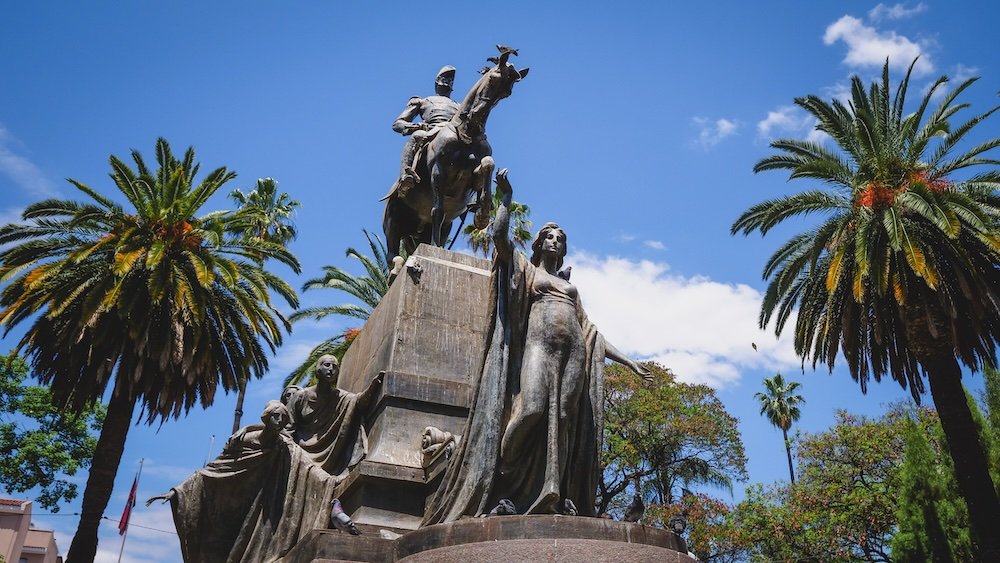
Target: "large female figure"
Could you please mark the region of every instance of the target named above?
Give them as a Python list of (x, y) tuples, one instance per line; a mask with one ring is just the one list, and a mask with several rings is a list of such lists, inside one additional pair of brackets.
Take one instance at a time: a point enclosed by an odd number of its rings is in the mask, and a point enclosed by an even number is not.
[(497, 190), (503, 200), (494, 220), (494, 257), (491, 301), (495, 306), (482, 366), (465, 432), (437, 493), (428, 506), (424, 524), (452, 521), (466, 515), (482, 515), (502, 499), (510, 499), (518, 513), (577, 513), (592, 516), (599, 473), (599, 455), (603, 421), (603, 365), (605, 358), (618, 361), (647, 378), (650, 374), (605, 340), (583, 312), (577, 290), (560, 270), (566, 251), (566, 235), (555, 223), (545, 224), (534, 240), (530, 262), (514, 249), (509, 237), (509, 205), (512, 191), (504, 169), (497, 174)]

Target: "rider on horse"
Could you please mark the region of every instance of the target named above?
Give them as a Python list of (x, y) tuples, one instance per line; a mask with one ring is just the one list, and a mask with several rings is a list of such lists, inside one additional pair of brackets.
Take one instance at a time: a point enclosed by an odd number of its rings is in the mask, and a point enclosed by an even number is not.
[[(412, 97), (409, 101), (406, 108), (395, 121), (392, 127), (397, 133), (410, 136), (404, 146), (401, 159), (400, 175), (393, 190), (403, 196), (415, 183), (419, 182), (419, 178), (414, 170), (417, 153), (422, 146), (432, 139), (439, 128), (450, 121), (459, 109), (459, 104), (449, 97), (452, 92), (456, 68), (446, 64), (438, 73), (435, 80), (435, 95), (424, 98)], [(418, 116), (422, 119), (420, 123), (413, 123)]]

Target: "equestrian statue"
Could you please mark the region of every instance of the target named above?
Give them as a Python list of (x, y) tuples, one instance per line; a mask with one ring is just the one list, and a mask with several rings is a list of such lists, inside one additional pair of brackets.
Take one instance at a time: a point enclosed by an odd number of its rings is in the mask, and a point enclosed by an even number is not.
[[(383, 224), (390, 260), (399, 255), (401, 243), (411, 253), (420, 242), (443, 247), (456, 217), (471, 209), (475, 209), (475, 224), (482, 229), (488, 224), (491, 208), (491, 186), (494, 167), (491, 148), (484, 129), (490, 112), (497, 103), (511, 94), (514, 84), (528, 75), (528, 69), (517, 70), (508, 60), (518, 50), (498, 44), (499, 56), (486, 59), (494, 64), (481, 70), (482, 76), (471, 89), (461, 104), (457, 105), (449, 98), (455, 71), (453, 67), (443, 67), (436, 79), (436, 95), (425, 98), (412, 98), (393, 126), (395, 131), (412, 136), (404, 148), (400, 176), (386, 197)], [(418, 115), (423, 119), (420, 123), (412, 122)]]

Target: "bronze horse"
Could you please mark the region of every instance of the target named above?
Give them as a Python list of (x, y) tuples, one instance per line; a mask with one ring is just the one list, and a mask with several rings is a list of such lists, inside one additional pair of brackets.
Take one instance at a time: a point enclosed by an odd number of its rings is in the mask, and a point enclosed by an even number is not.
[(386, 197), (383, 226), (390, 258), (398, 256), (401, 242), (411, 253), (420, 242), (444, 246), (454, 220), (478, 200), (475, 222), (481, 228), (488, 224), (491, 204), (491, 185), (494, 166), (491, 147), (485, 133), (485, 125), (491, 110), (498, 102), (512, 93), (513, 85), (527, 75), (529, 69), (518, 70), (508, 62), (509, 55), (517, 55), (516, 50), (499, 46), (501, 57), (489, 59), (497, 65), (483, 69), (483, 75), (470, 90), (454, 117), (437, 132), (417, 153), (414, 169), (418, 178), (412, 188), (402, 193), (395, 186)]

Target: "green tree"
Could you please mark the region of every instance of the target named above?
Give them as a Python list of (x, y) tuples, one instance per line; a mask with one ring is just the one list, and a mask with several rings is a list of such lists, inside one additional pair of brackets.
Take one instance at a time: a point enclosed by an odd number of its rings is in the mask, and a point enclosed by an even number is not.
[(618, 509), (628, 504), (636, 482), (643, 484), (640, 491), (652, 504), (669, 505), (675, 501), (681, 488), (704, 484), (731, 489), (733, 482), (746, 480), (746, 458), (736, 419), (728, 413), (710, 387), (677, 382), (669, 370), (654, 363), (645, 363), (655, 379), (648, 385), (622, 366), (612, 365), (605, 369), (605, 424), (602, 460), (603, 471), (599, 489), (597, 513)]
[[(725, 523), (734, 542), (752, 555), (751, 560), (861, 561), (882, 562), (891, 561), (889, 545), (895, 532), (896, 520), (895, 512), (899, 497), (900, 466), (903, 462), (904, 427), (909, 411), (904, 407), (894, 407), (882, 417), (873, 419), (855, 416), (842, 411), (836, 413), (836, 423), (824, 432), (803, 435), (798, 447), (799, 478), (794, 485), (765, 486), (756, 485), (748, 489), (746, 498), (738, 504)], [(915, 414), (923, 421), (934, 421), (934, 412), (924, 409)]]
[(896, 516), (899, 529), (890, 543), (893, 560), (904, 562), (933, 562), (937, 563), (974, 560), (968, 524), (968, 514), (963, 503), (957, 500), (957, 485), (951, 466), (941, 451), (943, 443), (939, 424), (934, 421), (928, 425), (908, 419), (904, 432), (904, 459), (901, 469)]
[(282, 244), (227, 235), (237, 216), (227, 211), (196, 215), (209, 198), (235, 174), (222, 166), (194, 184), (199, 167), (192, 147), (178, 160), (162, 137), (156, 144), (157, 170), (151, 172), (138, 151), (131, 151), (136, 170), (115, 156), (110, 157), (112, 183), (131, 210), (77, 180), (69, 181), (88, 198), (85, 202), (51, 199), (27, 207), (22, 216), (25, 223), (0, 227), (0, 245), (9, 245), (0, 255), (0, 278), (8, 283), (0, 297), (0, 323), (7, 329), (33, 318), (19, 346), (30, 360), (35, 377), (51, 387), (54, 404), (80, 414), (108, 392), (109, 402), (83, 497), (80, 522), (66, 558), (71, 563), (92, 561), (96, 553), (98, 525), (109, 500), (136, 403), (148, 423), (179, 417), (197, 403), (210, 406), (219, 386), (229, 392), (251, 374), (261, 378), (268, 365), (265, 345), (273, 352), (282, 340), (281, 327), (291, 328), (271, 303), (272, 290), (293, 306), (297, 304), (294, 290), (259, 264), (273, 258), (298, 271), (298, 261)]
[[(985, 386), (983, 397), (983, 402), (987, 412), (987, 422), (985, 426), (988, 430), (988, 434), (993, 436), (993, 448), (991, 458), (991, 469), (995, 472), (1000, 471), (1000, 371), (990, 366), (986, 366), (983, 371)], [(994, 483), (1000, 488), (1000, 481), (994, 473)]]
[[(346, 256), (361, 262), (365, 275), (355, 276), (336, 266), (323, 266), (324, 276), (306, 281), (303, 286), (303, 291), (322, 289), (332, 289), (344, 292), (353, 297), (359, 302), (328, 306), (311, 307), (298, 310), (289, 317), (292, 322), (308, 319), (319, 320), (331, 315), (338, 315), (366, 321), (389, 288), (389, 273), (391, 265), (385, 245), (379, 237), (363, 230), (372, 256), (365, 255), (350, 246), (346, 251)], [(315, 362), (324, 354), (331, 354), (341, 359), (360, 330), (355, 328), (350, 328), (317, 345), (310, 353), (305, 361), (286, 378), (284, 385), (297, 384), (307, 379)]]
[(90, 466), (97, 440), (93, 432), (99, 432), (105, 411), (101, 405), (96, 404), (77, 414), (69, 413), (63, 414), (52, 402), (51, 393), (47, 387), (25, 385), (29, 370), (25, 361), (13, 353), (0, 359), (0, 451), (6, 452), (0, 460), (0, 483), (8, 491), (19, 493), (38, 488), (35, 500), (45, 509), (58, 512), (60, 503), (70, 501), (77, 497), (77, 485), (61, 477), (72, 477), (80, 470)]
[[(230, 228), (230, 233), (256, 241), (271, 242), (286, 246), (297, 236), (296, 228), (290, 219), (295, 209), (301, 206), (300, 202), (294, 200), (285, 192), (278, 193), (278, 184), (273, 178), (262, 178), (257, 180), (255, 189), (246, 194), (237, 189), (230, 193), (230, 197), (239, 205), (237, 212), (238, 220), (234, 221)], [(246, 392), (247, 381), (240, 380), (234, 416), (233, 433), (239, 429)], [(258, 262), (263, 263), (262, 257)]]
[(772, 425), (782, 430), (786, 452), (791, 483), (795, 484), (794, 470), (788, 431), (793, 423), (799, 419), (801, 413), (798, 405), (805, 402), (804, 398), (795, 392), (801, 385), (797, 382), (790, 382), (786, 383), (779, 372), (773, 377), (762, 380), (767, 393), (756, 392), (755, 397), (760, 405), (760, 414), (766, 417)]
[[(781, 139), (770, 144), (781, 153), (759, 160), (754, 171), (790, 170), (790, 177), (820, 181), (823, 187), (751, 206), (732, 226), (732, 233), (766, 232), (787, 219), (814, 213), (826, 215), (820, 225), (795, 236), (779, 248), (766, 263), (763, 276), (770, 279), (759, 318), (762, 328), (774, 317), (777, 334), (797, 309), (794, 343), (797, 354), (832, 367), (842, 352), (851, 374), (864, 391), (871, 376), (877, 381), (887, 374), (920, 399), (926, 375), (942, 423), (981, 553), (986, 558), (1000, 561), (1000, 535), (995, 533), (995, 523), (1000, 521), (1000, 506), (961, 383), (960, 362), (974, 369), (983, 364), (995, 365), (1000, 330), (1000, 238), (994, 228), (1000, 209), (1000, 172), (994, 169), (963, 179), (956, 178), (972, 167), (1000, 163), (982, 154), (1000, 145), (1000, 137), (972, 146), (961, 144), (969, 133), (998, 107), (954, 125), (950, 120), (969, 105), (954, 102), (976, 79), (967, 80), (943, 96), (936, 109), (928, 113), (929, 106), (948, 80), (943, 75), (929, 88), (914, 113), (903, 114), (910, 73), (891, 91), (887, 62), (880, 79), (867, 88), (860, 78), (853, 77), (850, 103), (826, 102), (813, 95), (795, 99), (796, 104), (818, 120), (817, 129), (830, 135), (837, 149), (808, 141)], [(969, 147), (964, 153), (952, 154), (957, 146)]]
[[(492, 220), (501, 202), (499, 193), (494, 191), (491, 212), (491, 222), (487, 227), (480, 229), (473, 224), (466, 225), (462, 231), (467, 243), (475, 255), (479, 253), (488, 258), (492, 250)], [(511, 240), (523, 250), (532, 239), (531, 229), (532, 223), (529, 218), (530, 208), (522, 203), (512, 201), (508, 207), (509, 211), (511, 230)]]

